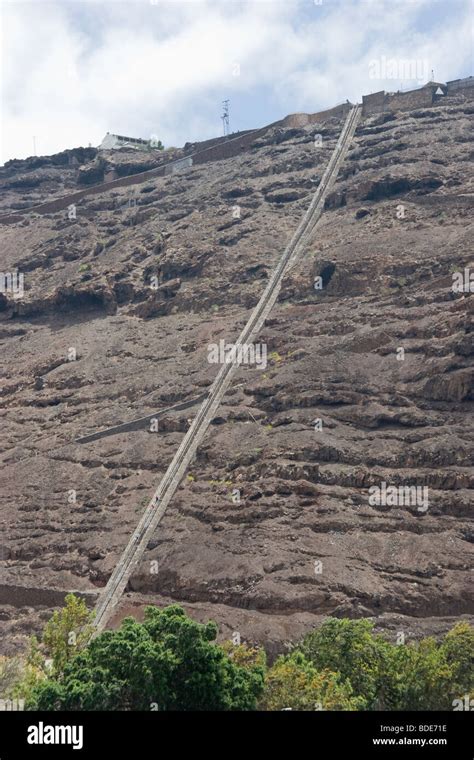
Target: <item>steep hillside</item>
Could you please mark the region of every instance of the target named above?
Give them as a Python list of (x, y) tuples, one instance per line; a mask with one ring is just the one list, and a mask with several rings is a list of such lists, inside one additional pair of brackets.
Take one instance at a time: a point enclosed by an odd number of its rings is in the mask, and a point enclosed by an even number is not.
[[(140, 611), (144, 603), (178, 600), (198, 619), (214, 617), (226, 636), (233, 630), (276, 651), (327, 616), (373, 616), (380, 627), (413, 635), (446, 630), (460, 615), (472, 619), (473, 395), (473, 294), (453, 292), (453, 272), (474, 269), (472, 254), (473, 158), (471, 134), (474, 103), (458, 96), (431, 108), (366, 118), (361, 124), (310, 249), (292, 272), (259, 341), (268, 348), (268, 367), (243, 366), (127, 592), (115, 618)], [(18, 649), (67, 590), (95, 593), (103, 587), (145, 504), (172, 457), (195, 410), (171, 412), (159, 420), (158, 432), (136, 431), (77, 445), (75, 438), (203, 394), (219, 368), (207, 360), (209, 343), (235, 340), (283, 248), (307, 206), (338, 138), (343, 121), (332, 117), (315, 126), (272, 126), (236, 157), (196, 165), (180, 173), (82, 198), (71, 220), (66, 211), (35, 216), (1, 227), (3, 272), (24, 272), (25, 297), (0, 296), (0, 333), (4, 360), (0, 586), (2, 653)], [(429, 505), (378, 506), (369, 502), (369, 487), (381, 484), (428, 487)], [(24, 165), (11, 168), (3, 214), (18, 208), (26, 189), (14, 181), (27, 173)], [(54, 188), (35, 185), (35, 204), (75, 188), (63, 177)]]

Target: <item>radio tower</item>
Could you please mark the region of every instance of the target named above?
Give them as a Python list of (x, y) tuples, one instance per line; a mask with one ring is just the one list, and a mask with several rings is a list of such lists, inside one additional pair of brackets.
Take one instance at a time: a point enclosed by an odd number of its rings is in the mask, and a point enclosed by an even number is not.
[(223, 113), (222, 117), (223, 125), (223, 132), (224, 136), (228, 136), (230, 131), (229, 126), (229, 99), (222, 101), (223, 109)]

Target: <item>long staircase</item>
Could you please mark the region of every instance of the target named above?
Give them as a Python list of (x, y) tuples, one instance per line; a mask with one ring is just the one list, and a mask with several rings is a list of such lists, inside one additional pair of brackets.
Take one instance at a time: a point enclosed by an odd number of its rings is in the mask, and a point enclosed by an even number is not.
[[(97, 603), (95, 620), (96, 634), (105, 627), (114, 607), (122, 595), (135, 568), (139, 562), (182, 478), (203, 439), (228, 387), (239, 365), (235, 362), (223, 364), (193, 421), (114, 569)], [(361, 115), (361, 105), (355, 105), (348, 114), (336, 146), (312, 200), (297, 229), (272, 273), (264, 292), (237, 340), (236, 347), (251, 344), (257, 336), (277, 299), (285, 274), (310, 242), (316, 226), (323, 212), (325, 199), (334, 184), (341, 165), (344, 160)]]

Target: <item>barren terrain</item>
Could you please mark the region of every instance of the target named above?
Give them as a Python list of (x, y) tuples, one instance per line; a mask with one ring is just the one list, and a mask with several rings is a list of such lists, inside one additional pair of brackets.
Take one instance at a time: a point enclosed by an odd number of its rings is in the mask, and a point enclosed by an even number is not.
[[(278, 303), (259, 338), (268, 348), (268, 367), (243, 367), (113, 619), (140, 613), (144, 604), (178, 601), (198, 619), (216, 618), (225, 637), (234, 631), (275, 653), (329, 615), (374, 618), (380, 628), (410, 636), (446, 631), (458, 618), (472, 619), (474, 384), (472, 294), (452, 292), (453, 272), (474, 269), (472, 249), (473, 165), (472, 131), (473, 101), (454, 96), (432, 108), (363, 119), (311, 246), (288, 277)], [(219, 367), (207, 361), (209, 343), (235, 340), (277, 260), (309, 202), (337, 140), (343, 121), (332, 118), (316, 126), (272, 126), (237, 157), (197, 165), (179, 173), (83, 198), (73, 220), (64, 212), (25, 215), (24, 221), (1, 226), (3, 272), (24, 272), (26, 294), (20, 299), (0, 295), (0, 331), (3, 361), (0, 603), (1, 653), (20, 650), (69, 590), (85, 592), (90, 602), (105, 584), (144, 507), (177, 448), (195, 410), (170, 413), (160, 420), (158, 432), (136, 431), (77, 445), (75, 438), (199, 395), (211, 384)], [(55, 167), (18, 163), (0, 170), (3, 213), (77, 190), (79, 168), (65, 163)], [(429, 488), (429, 508), (370, 506), (368, 488), (381, 483)], [(149, 168), (132, 150), (106, 160)], [(322, 276), (323, 290), (314, 289), (315, 277)], [(322, 147), (315, 146), (315, 132), (322, 134)], [(80, 154), (85, 167), (96, 158)]]

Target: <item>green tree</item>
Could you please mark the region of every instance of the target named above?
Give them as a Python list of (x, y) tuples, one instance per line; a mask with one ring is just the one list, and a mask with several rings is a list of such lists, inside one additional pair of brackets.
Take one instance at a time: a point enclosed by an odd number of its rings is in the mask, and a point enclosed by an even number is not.
[(244, 643), (236, 645), (231, 641), (226, 641), (221, 645), (224, 651), (235, 664), (241, 667), (252, 669), (252, 668), (259, 667), (265, 671), (266, 669), (266, 658), (265, 651), (259, 648), (250, 646)]
[(356, 696), (364, 698), (365, 709), (380, 709), (379, 700), (382, 674), (391, 646), (388, 642), (372, 633), (373, 625), (368, 619), (355, 620), (330, 618), (319, 628), (307, 635), (298, 647), (317, 670), (329, 670), (340, 675), (341, 681), (349, 681)]
[(31, 661), (29, 654), (26, 658), (18, 656), (10, 657), (0, 657), (0, 698), (5, 699), (28, 699), (33, 687), (41, 680), (45, 677), (45, 671), (36, 663)]
[(472, 695), (474, 688), (473, 657), (474, 653), (474, 629), (467, 622), (458, 623), (439, 643), (431, 637), (394, 649), (390, 663), (392, 700), (388, 701), (391, 709), (417, 710), (453, 710), (453, 701), (467, 694)]
[[(5, 698), (13, 698), (29, 700), (35, 687), (45, 680), (51, 671), (56, 675), (60, 675), (68, 661), (89, 641), (93, 628), (91, 623), (93, 615), (87, 609), (84, 601), (70, 594), (65, 597), (66, 605), (64, 609), (55, 612), (45, 627), (41, 645), (35, 635), (31, 637), (26, 655), (10, 658), (0, 658), (0, 694)], [(47, 666), (48, 658), (51, 662), (51, 667)]]
[(0, 698), (9, 699), (13, 696), (15, 687), (21, 678), (22, 676), (23, 668), (22, 663), (19, 657), (12, 657), (0, 656)]
[(368, 620), (329, 619), (317, 630), (306, 636), (299, 648), (318, 670), (328, 669), (338, 674), (341, 680), (350, 682), (355, 695), (364, 700), (366, 710), (452, 710), (453, 700), (473, 692), (473, 659), (474, 629), (467, 623), (459, 623), (439, 642), (431, 637), (405, 644), (395, 645), (385, 640), (382, 636), (373, 634), (373, 624)]
[(359, 710), (365, 703), (359, 698), (353, 698), (352, 689), (348, 682), (341, 683), (338, 675), (328, 670), (317, 671), (301, 652), (295, 652), (289, 655), (279, 657), (267, 673), (264, 692), (259, 704), (260, 709), (267, 710), (278, 710), (289, 709), (301, 711), (330, 710)]
[[(33, 636), (27, 658), (0, 659), (0, 683), (6, 696), (25, 698), (28, 709), (99, 710), (250, 710), (257, 706), (265, 710), (368, 710), (451, 710), (455, 699), (474, 696), (474, 628), (465, 622), (458, 624), (438, 642), (433, 637), (396, 646), (373, 632), (373, 623), (368, 620), (328, 619), (320, 628), (310, 633), (290, 655), (279, 657), (268, 671), (264, 650), (244, 644), (236, 646), (229, 641), (221, 646), (216, 643), (217, 627), (214, 623), (200, 624), (187, 617), (181, 607), (174, 605), (164, 609), (146, 607), (143, 624), (127, 617), (118, 630), (105, 632), (91, 640), (92, 618), (83, 601), (69, 594), (64, 609), (55, 613), (45, 628), (41, 646)], [(52, 659), (53, 667), (49, 670), (44, 667), (44, 654)]]
[(232, 662), (221, 647), (216, 644), (217, 626), (212, 622), (202, 625), (187, 617), (181, 607), (174, 605), (162, 610), (154, 607), (146, 607), (143, 624), (126, 617), (118, 631), (106, 631), (99, 635), (65, 665), (63, 673), (38, 685), (27, 705), (28, 709), (99, 710), (252, 710), (263, 687), (264, 669), (261, 665), (242, 667)]
[[(65, 607), (59, 611), (55, 611), (52, 617), (45, 627), (42, 639), (44, 654), (52, 660), (53, 672), (57, 674), (62, 672), (65, 666), (75, 654), (87, 644), (93, 632), (93, 614), (88, 609), (84, 600), (69, 593), (65, 598)], [(33, 649), (36, 642), (32, 642)]]
[(446, 710), (451, 709), (450, 685), (452, 681), (452, 671), (441, 648), (433, 638), (425, 638), (420, 641), (397, 646), (392, 646), (381, 681), (385, 688), (385, 700), (384, 709), (401, 710)]
[(452, 682), (453, 690), (457, 692), (457, 696), (474, 692), (474, 627), (466, 622), (459, 622), (446, 635), (443, 640), (441, 645), (447, 660), (452, 669)]

